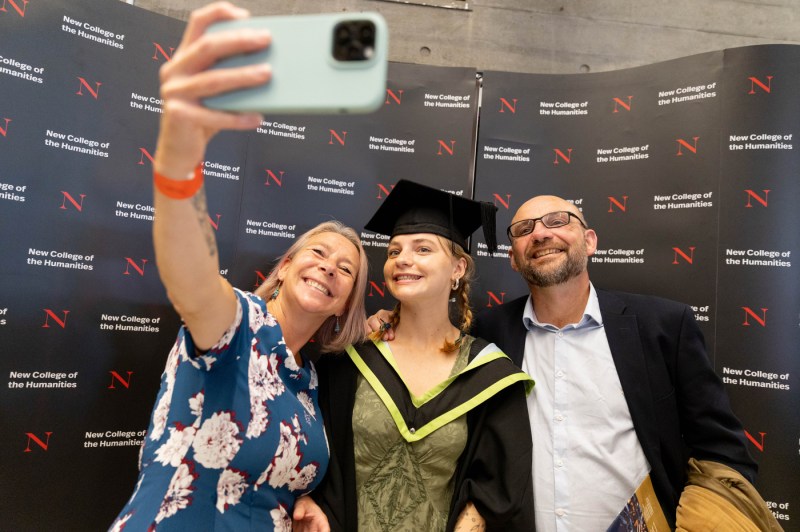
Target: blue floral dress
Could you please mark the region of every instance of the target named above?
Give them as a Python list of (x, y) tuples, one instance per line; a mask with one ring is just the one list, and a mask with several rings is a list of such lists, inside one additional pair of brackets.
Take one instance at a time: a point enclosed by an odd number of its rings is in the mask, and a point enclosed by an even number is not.
[(329, 450), (317, 399), (318, 376), (309, 360), (300, 368), (284, 341), (280, 327), (274, 317), (267, 312), (264, 300), (252, 294), (236, 290), (238, 302), (236, 320), (215, 347), (202, 356), (197, 356), (190, 334), (183, 326), (168, 358), (150, 425), (140, 455), (140, 474), (134, 493), (109, 530), (175, 530), (196, 532), (206, 530), (291, 530), (291, 516), (296, 498), (310, 491), (321, 481), (327, 467)]

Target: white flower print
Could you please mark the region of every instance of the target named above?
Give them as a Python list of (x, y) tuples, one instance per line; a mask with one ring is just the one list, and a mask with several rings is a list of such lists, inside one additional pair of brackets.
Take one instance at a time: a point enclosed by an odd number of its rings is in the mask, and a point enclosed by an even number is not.
[(219, 512), (223, 513), (231, 506), (238, 504), (247, 487), (246, 479), (248, 474), (232, 468), (224, 471), (220, 476), (217, 486), (217, 500), (216, 507)]
[(284, 363), (286, 368), (293, 372), (297, 372), (301, 370), (297, 363), (294, 355), (287, 345), (286, 350), (287, 355)]
[(122, 532), (124, 529), (127, 522), (133, 514), (131, 511), (123, 516), (121, 516), (117, 519), (114, 522), (110, 527), (108, 532)]
[(159, 398), (158, 403), (154, 409), (153, 418), (153, 429), (149, 435), (150, 441), (158, 441), (162, 436), (165, 431), (175, 383), (178, 366), (181, 360), (186, 360), (186, 353), (185, 342), (182, 337), (173, 345), (168, 357), (163, 376), (166, 386), (163, 395)]
[(269, 421), (269, 413), (268, 411), (262, 402), (251, 402), (251, 418), (247, 428), (246, 437), (249, 439), (255, 438), (261, 435), (267, 428)]
[(192, 467), (191, 462), (183, 461), (176, 470), (171, 480), (164, 498), (162, 501), (159, 511), (155, 518), (155, 522), (158, 523), (165, 519), (175, 515), (178, 511), (187, 507), (192, 504), (192, 499), (191, 495), (195, 488), (192, 483), (197, 476)]
[(215, 412), (211, 417), (205, 420), (197, 432), (193, 443), (194, 455), (197, 462), (209, 469), (221, 469), (227, 466), (239, 450), (242, 441), (238, 436), (241, 430), (239, 424), (233, 417), (233, 412)]
[(171, 395), (171, 390), (169, 387), (159, 400), (159, 401), (153, 412), (153, 429), (150, 433), (149, 437), (151, 441), (158, 441), (163, 434), (166, 427), (170, 407)]
[(177, 468), (183, 459), (192, 443), (195, 433), (197, 429), (193, 427), (185, 427), (178, 424), (177, 427), (169, 427), (170, 436), (167, 441), (158, 448), (155, 453), (156, 457), (154, 461)]
[(297, 416), (293, 416), (293, 427), (282, 421), (280, 425), (280, 439), (277, 451), (275, 456), (267, 468), (261, 475), (256, 483), (257, 487), (266, 481), (275, 489), (286, 485), (292, 490), (304, 490), (315, 479), (319, 464), (313, 463), (308, 464), (301, 469), (299, 464), (303, 456), (298, 447), (300, 441), (306, 443), (306, 436), (301, 432)]
[(198, 418), (194, 424), (199, 424), (199, 419), (202, 415), (202, 412), (204, 400), (204, 394), (202, 390), (189, 399), (189, 405), (191, 414)]
[(310, 364), (310, 376), (309, 389), (313, 389), (312, 390), (317, 388), (319, 382), (317, 373), (313, 365), (314, 364)]
[(285, 506), (281, 504), (279, 504), (278, 508), (271, 510), (270, 514), (272, 518), (275, 532), (291, 532), (292, 526), (291, 518)]
[(241, 303), (237, 296), (237, 302), (236, 315), (233, 322), (220, 339), (212, 349), (216, 351), (221, 351), (228, 348), (242, 320), (243, 314)]
[(318, 465), (315, 463), (310, 463), (303, 467), (289, 483), (288, 486), (291, 491), (305, 491), (310, 484), (315, 480), (318, 469)]
[(274, 400), (275, 397), (281, 394), (286, 390), (278, 372), (278, 368), (280, 361), (277, 354), (261, 355), (258, 349), (257, 340), (254, 339), (251, 346), (251, 351), (248, 370), (249, 385), (252, 397), (261, 401), (268, 400)]
[(253, 438), (260, 436), (266, 429), (269, 421), (268, 416), (268, 411), (265, 401), (272, 400), (285, 391), (285, 386), (278, 372), (279, 359), (277, 354), (264, 355), (259, 352), (257, 339), (252, 340), (248, 369), (248, 377), (250, 394), (251, 418), (247, 428), (246, 437)]
[(217, 362), (218, 358), (216, 354), (213, 354), (213, 352), (208, 352), (210, 353), (194, 357), (191, 360), (192, 365), (196, 368), (200, 370), (204, 370), (208, 371), (212, 369), (213, 365)]
[(249, 324), (250, 330), (254, 333), (264, 325), (265, 321), (265, 315), (261, 308), (261, 306), (248, 297), (247, 299), (249, 319)]
[(308, 413), (316, 420), (316, 413), (313, 401), (311, 397), (307, 392), (303, 391), (299, 391), (297, 395), (298, 400)]

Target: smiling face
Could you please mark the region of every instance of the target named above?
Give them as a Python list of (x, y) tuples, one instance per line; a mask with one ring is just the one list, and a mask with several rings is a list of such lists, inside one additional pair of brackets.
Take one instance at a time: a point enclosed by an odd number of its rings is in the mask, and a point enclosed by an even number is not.
[[(585, 275), (589, 256), (593, 255), (596, 248), (597, 241), (595, 232), (590, 229), (584, 229), (577, 220), (570, 218), (570, 223), (561, 227), (548, 229), (539, 220), (530, 234), (513, 239), (510, 253), (512, 269), (520, 273), (530, 286), (549, 287), (564, 283), (581, 275)], [(554, 211), (568, 211), (580, 216), (576, 207), (563, 199), (553, 196), (540, 196), (530, 200), (522, 205), (513, 218), (512, 223), (525, 219), (535, 219)]]
[(279, 277), (282, 282), (281, 296), (297, 304), (302, 311), (324, 317), (334, 315), (341, 316), (345, 311), (358, 272), (359, 256), (357, 248), (342, 235), (330, 232), (324, 232), (311, 237), (305, 246), (282, 264), (279, 271)]
[(425, 233), (398, 235), (391, 239), (387, 252), (387, 259), (384, 265), (384, 275), (387, 286), (394, 297), (402, 302), (406, 302), (419, 299), (429, 299), (433, 301), (446, 302), (449, 298), (453, 280), (463, 276), (466, 268), (466, 261), (461, 258), (456, 258), (446, 246), (449, 242), (433, 234)]

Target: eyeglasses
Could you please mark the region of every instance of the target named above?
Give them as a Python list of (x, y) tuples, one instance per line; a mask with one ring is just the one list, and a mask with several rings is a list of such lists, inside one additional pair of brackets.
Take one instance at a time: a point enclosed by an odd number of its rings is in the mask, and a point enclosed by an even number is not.
[(585, 230), (587, 227), (581, 219), (576, 214), (566, 211), (556, 211), (544, 215), (538, 218), (521, 220), (514, 223), (507, 228), (507, 234), (510, 240), (530, 234), (535, 228), (536, 222), (541, 221), (544, 226), (551, 229), (564, 226), (570, 223), (571, 218), (575, 218)]

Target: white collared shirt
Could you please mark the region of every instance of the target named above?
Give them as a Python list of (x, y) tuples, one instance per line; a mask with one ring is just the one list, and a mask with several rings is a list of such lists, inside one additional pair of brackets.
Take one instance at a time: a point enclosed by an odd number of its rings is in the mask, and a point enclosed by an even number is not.
[(536, 526), (537, 532), (606, 531), (650, 469), (636, 434), (606, 337), (596, 291), (590, 285), (590, 295), (581, 322), (560, 328), (537, 321), (530, 296), (522, 318), (527, 332), (522, 369), (534, 378), (536, 384), (528, 399), (533, 445), (533, 471)]

